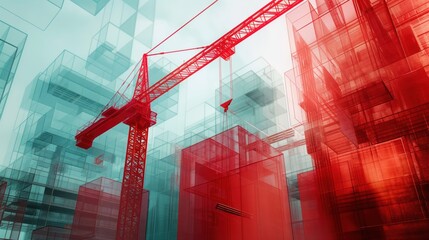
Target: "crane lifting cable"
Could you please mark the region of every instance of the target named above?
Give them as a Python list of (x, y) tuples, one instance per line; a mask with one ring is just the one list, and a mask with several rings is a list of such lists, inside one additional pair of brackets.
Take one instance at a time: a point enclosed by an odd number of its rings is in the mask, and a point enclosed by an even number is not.
[(223, 117), (222, 128), (226, 130), (227, 129), (229, 128), (228, 121), (228, 111), (233, 99), (233, 77), (232, 60), (232, 56), (227, 59), (229, 65), (229, 73), (227, 77), (225, 77), (229, 79), (229, 83), (224, 85), (228, 87), (229, 87), (229, 95), (226, 101), (223, 101), (224, 95), (225, 94), (226, 98), (228, 93), (223, 93), (223, 84), (224, 86), (222, 71), (222, 61), (220, 57), (219, 60), (219, 98), (220, 106), (223, 110)]
[(229, 83), (225, 86), (229, 86), (229, 96), (228, 100), (224, 101), (223, 100), (223, 96), (224, 92), (223, 91), (222, 70), (221, 63), (221, 59), (219, 59), (219, 102), (221, 103), (220, 106), (221, 107), (223, 108), (224, 113), (227, 113), (228, 110), (231, 103), (232, 103), (233, 97), (233, 76), (232, 61), (232, 57), (231, 55), (228, 59), (229, 67), (229, 73), (228, 75)]
[(174, 35), (184, 28), (186, 26), (203, 13), (215, 4), (219, 0), (216, 0), (214, 1), (189, 20), (176, 30), (159, 43), (147, 52), (147, 54), (149, 54), (154, 50), (160, 46), (164, 43)]

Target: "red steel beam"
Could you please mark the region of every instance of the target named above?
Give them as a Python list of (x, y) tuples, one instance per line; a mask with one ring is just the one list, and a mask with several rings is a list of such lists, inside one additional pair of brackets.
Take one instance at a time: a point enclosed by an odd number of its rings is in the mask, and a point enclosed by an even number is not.
[[(116, 240), (129, 239), (139, 239), (139, 232), (141, 208), (143, 194), (147, 147), (149, 127), (154, 124), (156, 115), (150, 109), (150, 104), (136, 100), (136, 97), (140, 92), (148, 89), (149, 85), (147, 66), (147, 54), (143, 55), (142, 64), (140, 69), (137, 83), (132, 100), (140, 104), (136, 114), (125, 122), (130, 126), (128, 138), (122, 185), (118, 215), (116, 235)], [(150, 118), (151, 115), (155, 115), (153, 119)]]
[(153, 112), (148, 112), (143, 110), (145, 105), (142, 103), (133, 99), (121, 108), (117, 109), (112, 107), (107, 109), (102, 113), (102, 117), (82, 131), (78, 133), (75, 137), (77, 146), (85, 149), (89, 149), (92, 145), (94, 139), (115, 126), (122, 122), (123, 122), (129, 125), (134, 124), (140, 119), (146, 119), (148, 124), (147, 127), (154, 125), (156, 121), (156, 114)]
[(146, 157), (148, 136), (149, 128), (141, 125), (130, 125), (126, 155), (120, 200), (116, 234), (116, 240), (123, 240), (128, 239), (130, 240), (139, 239), (139, 230), (142, 200), (144, 189), (144, 174), (146, 162)]

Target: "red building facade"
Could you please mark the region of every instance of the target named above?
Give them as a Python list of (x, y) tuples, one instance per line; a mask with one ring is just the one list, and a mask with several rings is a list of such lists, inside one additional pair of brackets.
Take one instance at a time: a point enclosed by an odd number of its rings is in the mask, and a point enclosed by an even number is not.
[(178, 239), (189, 240), (195, 239), (222, 240), (292, 239), (292, 231), (290, 223), (290, 212), (287, 195), (287, 189), (285, 178), (283, 155), (255, 135), (248, 132), (242, 127), (237, 126), (219, 134), (195, 144), (183, 150), (181, 160), (181, 174), (179, 202)]
[(302, 4), (287, 15), (294, 65), (294, 69), (286, 74), (286, 84), (291, 90), (300, 93), (293, 99), (298, 108), (293, 110), (294, 115), (304, 127), (307, 150), (313, 160), (314, 170), (298, 174), (298, 185), (302, 211), (302, 222), (294, 227), (295, 239), (425, 239), (429, 234), (429, 146), (429, 80), (428, 76), (429, 52), (429, 2), (422, 0), (411, 1), (399, 0), (313, 0)]
[[(70, 235), (70, 239), (78, 240), (79, 239), (113, 239), (116, 235), (116, 229), (120, 197), (121, 183), (107, 178), (99, 178), (79, 187), (75, 211)], [(145, 239), (146, 229), (147, 215), (149, 192), (144, 190), (142, 198), (143, 200), (142, 204), (141, 219), (139, 230), (139, 239)]]

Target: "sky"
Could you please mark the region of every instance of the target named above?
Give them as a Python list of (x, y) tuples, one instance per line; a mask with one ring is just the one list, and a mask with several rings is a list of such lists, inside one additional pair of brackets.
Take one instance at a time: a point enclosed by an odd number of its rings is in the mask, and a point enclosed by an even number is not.
[[(23, 93), (30, 82), (42, 71), (65, 49), (83, 58), (88, 55), (92, 38), (106, 20), (106, 16), (101, 12), (96, 16), (91, 15), (69, 0), (65, 0), (62, 8), (45, 30), (40, 29), (16, 16), (3, 8), (0, 8), (0, 20), (5, 22), (28, 34), (27, 40), (6, 105), (3, 116), (0, 120), (0, 165), (6, 165), (9, 161), (17, 133), (17, 128), (27, 114), (20, 106), (22, 101), (26, 101)], [(218, 0), (215, 4), (157, 49), (155, 51), (162, 51), (175, 50), (208, 45), (214, 41), (268, 2), (270, 0)], [(291, 68), (291, 64), (285, 17), (281, 17), (274, 22), (258, 32), (236, 47), (236, 52), (232, 58), (232, 71), (241, 67), (259, 57), (263, 57), (282, 74)], [(211, 0), (157, 0), (153, 44), (158, 43), (214, 1)], [(191, 109), (207, 99), (207, 95), (213, 94), (218, 85), (218, 63), (216, 61), (186, 81), (186, 96), (187, 108)], [(179, 64), (197, 52), (188, 52), (183, 54), (169, 55), (168, 58)], [(22, 5), (22, 14), (34, 14), (37, 4), (35, 5)], [(36, 3), (46, 0), (31, 0)], [(229, 66), (225, 62), (222, 66)], [(225, 69), (224, 74), (228, 74)]]

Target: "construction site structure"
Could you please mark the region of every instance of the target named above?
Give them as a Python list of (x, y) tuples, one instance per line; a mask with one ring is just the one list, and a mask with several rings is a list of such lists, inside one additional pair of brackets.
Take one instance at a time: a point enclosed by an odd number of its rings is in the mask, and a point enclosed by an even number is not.
[[(427, 145), (429, 136), (427, 118), (429, 8), (426, 0), (308, 0), (296, 5), (285, 14), (287, 29), (276, 29), (276, 34), (288, 30), (293, 68), (284, 74), (277, 72), (268, 58), (234, 60), (234, 70), (228, 75), (219, 73), (219, 87), (200, 104), (187, 101), (191, 93), (197, 94), (191, 83), (169, 88), (179, 80), (164, 82), (162, 91), (149, 93), (157, 80), (179, 71), (176, 65), (150, 50), (155, 16), (155, 0), (74, 0), (67, 4), (61, 0), (35, 1), (43, 5), (27, 5), (46, 13), (39, 17), (23, 12), (16, 1), (0, 1), (0, 67), (0, 82), (6, 83), (0, 106), (9, 98), (0, 121), (1, 141), (12, 132), (16, 139), (10, 147), (11, 153), (5, 160), (11, 162), (0, 171), (0, 239), (115, 239), (125, 219), (118, 225), (122, 189), (123, 165), (130, 124), (139, 128), (138, 132), (152, 124), (149, 136), (137, 137), (135, 143), (145, 140), (144, 182), (126, 180), (142, 187), (141, 195), (131, 187), (127, 196), (141, 198), (140, 204), (127, 205), (140, 209), (140, 214), (131, 215), (138, 237), (152, 240), (169, 239), (332, 239), (426, 239), (429, 233)], [(145, 60), (158, 59), (147, 64), (149, 78), (141, 82), (141, 101), (131, 100), (132, 93), (115, 92), (132, 65), (141, 60), (141, 52), (146, 52)], [(75, 131), (94, 118), (93, 124), (102, 130), (79, 144), (93, 146), (85, 150), (75, 146)], [(19, 111), (22, 116), (14, 120), (12, 109), (18, 91), (24, 95)], [(72, 35), (74, 22), (86, 21), (77, 28), (82, 39)], [(58, 21), (65, 18), (71, 20), (66, 32)], [(219, 60), (221, 66), (229, 64), (222, 61), (222, 56), (232, 59), (227, 47)], [(63, 34), (74, 40), (72, 44), (59, 40)], [(121, 121), (126, 122), (109, 129), (104, 126)], [(198, 64), (187, 66), (193, 71), (200, 68)], [(40, 48), (48, 42), (56, 42), (48, 48)], [(131, 74), (141, 72), (138, 64)], [(196, 1), (195, 10), (205, 4)], [(132, 92), (135, 82), (127, 81)], [(173, 75), (180, 80), (188, 75)], [(134, 173), (144, 173), (139, 167)], [(31, 82), (23, 89), (26, 80)], [(77, 11), (71, 16), (69, 10)], [(54, 31), (62, 34), (50, 35)]]
[(314, 168), (298, 173), (295, 181), (299, 191), (292, 202), (299, 203), (302, 209), (301, 215), (295, 218), (294, 231), (300, 231), (304, 239), (424, 239), (428, 234), (429, 225), (427, 161), (427, 146), (429, 135), (427, 124), (429, 96), (428, 59), (428, 24), (429, 10), (427, 1), (379, 0), (327, 0), (323, 1), (310, 1), (296, 8), (287, 15), (295, 69), (286, 74), (286, 83), (295, 94), (296, 110), (294, 114), (297, 124), (302, 124), (307, 150), (312, 159)]
[(117, 239), (138, 239), (138, 227), (140, 222), (141, 202), (143, 191), (144, 175), (147, 151), (148, 128), (156, 123), (156, 114), (150, 110), (150, 103), (213, 61), (220, 57), (227, 60), (234, 52), (235, 46), (253, 34), (291, 9), (302, 1), (295, 1), (273, 0), (253, 14), (237, 26), (188, 60), (156, 83), (149, 87), (148, 61), (148, 54), (144, 54), (142, 60), (135, 89), (132, 99), (123, 106), (109, 106), (102, 112), (101, 117), (76, 134), (76, 145), (83, 148), (89, 148), (96, 137), (122, 122), (130, 126), (122, 185), (120, 206), (118, 220)]

